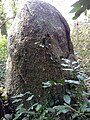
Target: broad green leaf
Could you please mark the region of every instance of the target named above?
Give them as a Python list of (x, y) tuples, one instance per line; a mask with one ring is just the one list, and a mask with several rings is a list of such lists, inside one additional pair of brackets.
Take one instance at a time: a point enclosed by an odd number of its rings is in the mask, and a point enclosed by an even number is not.
[(57, 115), (62, 114), (60, 113), (64, 113), (64, 114), (70, 111), (71, 110), (67, 108), (62, 110), (61, 109), (58, 113), (57, 111)]
[(33, 100), (31, 99), (35, 96), (33, 95), (27, 98), (29, 99), (25, 100), (28, 101)]
[(38, 105), (38, 103), (36, 103), (32, 105), (29, 109), (29, 110), (33, 110), (34, 107)]
[(41, 87), (46, 88), (51, 86), (53, 85), (49, 82), (51, 81), (46, 81), (48, 82), (42, 82), (43, 86)]
[(65, 83), (65, 80), (63, 79), (59, 80), (57, 80), (57, 84), (58, 83), (62, 85), (66, 84)]
[(90, 112), (90, 108), (86, 108), (86, 112)]
[(5, 114), (5, 118), (8, 120), (11, 120), (12, 118), (12, 114)]
[(80, 81), (87, 80), (87, 78), (86, 74), (82, 73), (79, 73), (77, 76), (77, 77)]
[(68, 104), (70, 104), (71, 100), (70, 96), (68, 95), (64, 95), (64, 101)]
[(58, 115), (62, 113), (66, 113), (71, 110), (66, 106), (62, 105), (57, 105), (59, 106), (52, 107), (57, 111), (57, 115)]
[(62, 68), (62, 70), (69, 71), (73, 71), (73, 69), (69, 68)]
[(80, 65), (77, 65), (77, 66), (73, 68), (76, 70), (80, 68)]
[(56, 81), (52, 80), (49, 81), (51, 84), (52, 85), (56, 84)]
[(80, 0), (76, 2), (71, 6), (74, 7), (81, 7), (82, 4), (83, 6), (83, 2), (84, 1)]
[(62, 60), (66, 63), (70, 63), (70, 60), (68, 59), (62, 58)]
[(55, 111), (55, 109), (53, 108), (47, 108), (48, 111), (54, 113)]
[(72, 64), (78, 64), (78, 62), (77, 61), (73, 61)]
[(58, 111), (66, 108), (66, 106), (62, 105), (57, 105), (59, 106), (54, 106), (53, 108)]
[(80, 0), (78, 1), (71, 6), (74, 7), (70, 12), (70, 13), (74, 13), (75, 11), (75, 16), (73, 18), (74, 20), (78, 18), (81, 14), (81, 13), (85, 12), (85, 16), (87, 13), (87, 11), (85, 10), (90, 9), (90, 0)]
[(78, 7), (74, 7), (69, 13), (73, 13), (77, 12), (80, 8), (80, 6), (76, 6)]
[(27, 91), (29, 92), (25, 92), (24, 95), (30, 94), (31, 96), (31, 92)]
[(67, 64), (62, 63), (61, 65), (64, 67), (71, 67), (69, 66), (71, 65)]
[(66, 83), (75, 84), (79, 85), (81, 83), (79, 81), (71, 80), (65, 80)]
[(21, 97), (20, 98), (24, 96), (24, 94), (20, 94), (12, 97), (13, 99), (17, 98)]
[(25, 111), (24, 113), (28, 114), (29, 115), (35, 115), (35, 112), (33, 111)]
[(54, 104), (54, 102), (53, 98), (50, 102), (50, 106), (53, 106)]
[(11, 103), (18, 103), (19, 102), (23, 100), (21, 99), (16, 99)]
[(26, 109), (22, 107), (23, 108), (18, 109), (17, 111), (18, 115), (20, 113), (25, 113), (27, 110)]
[(16, 120), (24, 113), (18, 113), (20, 114), (16, 113), (15, 116), (16, 117), (12, 120)]
[(82, 112), (86, 112), (86, 110), (88, 106), (86, 102), (80, 105), (80, 109)]
[(72, 116), (73, 120), (74, 119), (78, 116), (80, 115), (78, 113), (74, 113)]
[(42, 107), (41, 103), (40, 105), (39, 103), (36, 108), (36, 111), (39, 111)]
[(71, 6), (73, 7), (81, 7), (88, 6), (90, 4), (90, 0), (80, 0), (78, 1)]
[(83, 107), (82, 112), (90, 112), (90, 108), (84, 108)]
[(16, 109), (16, 111), (22, 108), (23, 106), (23, 104), (20, 104)]
[(82, 7), (76, 12), (74, 18), (73, 16), (73, 20), (77, 19), (81, 14), (83, 12), (86, 10), (86, 6), (85, 6), (83, 7)]

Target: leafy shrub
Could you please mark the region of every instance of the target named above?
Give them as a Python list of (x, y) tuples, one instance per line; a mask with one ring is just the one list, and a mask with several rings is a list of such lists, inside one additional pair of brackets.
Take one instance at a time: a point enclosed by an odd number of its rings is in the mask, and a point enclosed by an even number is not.
[(2, 36), (0, 39), (0, 80), (5, 79), (5, 76), (6, 66), (7, 52), (7, 41), (5, 37), (6, 36)]
[[(14, 117), (12, 117), (12, 114), (6, 114), (2, 120), (6, 120), (11, 118), (11, 120), (59, 120), (60, 116), (60, 115), (64, 114), (66, 116), (67, 120), (90, 120), (90, 84), (90, 77), (87, 76), (87, 75), (80, 71), (80, 67), (76, 61), (72, 62), (66, 59), (63, 59), (64, 62), (60, 65), (62, 65), (62, 69), (65, 70), (70, 71), (71, 77), (71, 79), (69, 80), (60, 80), (57, 82), (53, 81), (43, 82), (43, 88), (46, 89), (51, 86), (54, 85), (59, 85), (57, 84), (63, 85), (67, 84), (68, 86), (66, 87), (65, 94), (63, 97), (64, 103), (61, 105), (60, 103), (51, 105), (47, 102), (43, 105), (39, 103), (35, 103), (34, 100), (34, 98), (35, 96), (29, 92), (12, 97), (13, 105), (16, 106), (15, 111)], [(25, 100), (28, 105), (28, 106), (27, 110), (23, 103), (23, 99)], [(54, 101), (52, 100), (48, 102), (50, 102)]]
[[(64, 104), (62, 105), (53, 106), (52, 110), (53, 112), (53, 108), (56, 112), (56, 115), (60, 115), (61, 113), (66, 114), (66, 115), (68, 119), (69, 120), (86, 120), (84, 119), (89, 120), (90, 118), (90, 91), (89, 93), (90, 89), (90, 77), (87, 76), (87, 75), (80, 71), (80, 67), (76, 61), (72, 62), (72, 63), (68, 60), (66, 59), (62, 59), (66, 62), (62, 64), (63, 68), (63, 70), (67, 70), (70, 71), (72, 80), (64, 80), (63, 83), (68, 83), (69, 88), (66, 88), (66, 92), (63, 99), (64, 99)], [(48, 82), (44, 84), (44, 86), (45, 88), (51, 86), (52, 84), (52, 81), (48, 81)], [(53, 84), (57, 85), (58, 84), (62, 84), (62, 81), (58, 83), (54, 83), (53, 81)]]

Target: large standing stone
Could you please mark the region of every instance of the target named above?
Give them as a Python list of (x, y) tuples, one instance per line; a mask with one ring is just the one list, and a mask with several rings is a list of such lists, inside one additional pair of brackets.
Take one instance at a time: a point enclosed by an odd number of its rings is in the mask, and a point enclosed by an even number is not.
[[(26, 93), (24, 92), (28, 91), (32, 92), (35, 95), (40, 95), (41, 101), (45, 95), (45, 92), (42, 87), (42, 82), (50, 80), (57, 80), (55, 81), (62, 79), (63, 75), (60, 64), (61, 57), (68, 58), (70, 54), (74, 54), (73, 49), (73, 47), (70, 38), (70, 30), (68, 25), (66, 21), (60, 13), (59, 11), (49, 4), (42, 1), (36, 0), (28, 0), (23, 6), (17, 15), (12, 26), (10, 35), (9, 36), (8, 47), (9, 51), (9, 55), (7, 65), (7, 77), (6, 84), (7, 90), (9, 94), (13, 95), (21, 93)], [(59, 94), (60, 95), (62, 96), (63, 91), (62, 86), (58, 91), (56, 87), (55, 89)]]

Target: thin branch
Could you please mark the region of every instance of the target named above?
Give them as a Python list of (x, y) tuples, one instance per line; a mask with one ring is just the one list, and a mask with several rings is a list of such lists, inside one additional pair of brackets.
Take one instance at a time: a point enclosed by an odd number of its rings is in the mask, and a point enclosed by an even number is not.
[(15, 18), (16, 17), (12, 17), (7, 19), (0, 25), (0, 30), (4, 24), (8, 21)]

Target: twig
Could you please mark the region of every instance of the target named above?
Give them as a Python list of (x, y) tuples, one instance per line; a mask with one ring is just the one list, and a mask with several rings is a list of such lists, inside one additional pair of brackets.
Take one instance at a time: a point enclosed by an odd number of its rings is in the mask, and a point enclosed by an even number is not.
[(1, 28), (5, 23), (11, 19), (14, 19), (16, 17), (12, 17), (7, 19), (0, 25), (0, 30)]

